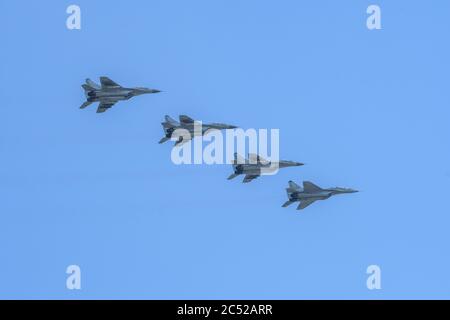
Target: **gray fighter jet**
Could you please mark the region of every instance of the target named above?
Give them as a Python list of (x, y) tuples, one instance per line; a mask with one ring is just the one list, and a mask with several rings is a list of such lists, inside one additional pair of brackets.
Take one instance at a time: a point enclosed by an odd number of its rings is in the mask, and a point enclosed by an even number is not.
[[(206, 135), (210, 131), (215, 130), (234, 129), (238, 127), (220, 123), (216, 123), (206, 124), (202, 123), (200, 128), (200, 123), (189, 117), (185, 115), (179, 115), (179, 122), (178, 122), (167, 115), (165, 117), (165, 121), (160, 124), (162, 124), (165, 136), (159, 141), (160, 144), (172, 139), (179, 139), (175, 142), (175, 146), (178, 146), (194, 138), (192, 137)], [(185, 135), (188, 131), (189, 135)], [(185, 129), (183, 130), (177, 130), (179, 129)]]
[(354, 193), (359, 191), (351, 189), (337, 187), (333, 188), (323, 189), (308, 181), (303, 182), (303, 188), (298, 185), (293, 181), (289, 181), (289, 187), (286, 189), (288, 197), (288, 201), (284, 203), (282, 207), (286, 207), (290, 205), (295, 202), (300, 201), (300, 203), (296, 210), (301, 210), (305, 208), (314, 202), (318, 200), (324, 200), (329, 198), (332, 196), (339, 194)]
[(102, 113), (109, 109), (117, 102), (123, 100), (127, 100), (135, 96), (139, 95), (153, 93), (157, 93), (161, 91), (157, 90), (140, 87), (132, 88), (126, 88), (121, 86), (110, 79), (106, 77), (100, 77), (101, 86), (89, 79), (86, 80), (86, 84), (83, 84), (82, 87), (84, 89), (87, 100), (80, 108), (83, 109), (95, 102), (100, 102), (99, 107), (98, 105), (97, 113)]
[(229, 176), (228, 181), (240, 175), (244, 174), (245, 176), (242, 183), (247, 183), (257, 178), (265, 172), (269, 173), (281, 168), (291, 167), (296, 166), (301, 166), (305, 164), (297, 162), (282, 160), (277, 162), (273, 162), (266, 160), (260, 156), (255, 154), (249, 154), (249, 159), (244, 159), (236, 153), (234, 155), (233, 167), (234, 173)]

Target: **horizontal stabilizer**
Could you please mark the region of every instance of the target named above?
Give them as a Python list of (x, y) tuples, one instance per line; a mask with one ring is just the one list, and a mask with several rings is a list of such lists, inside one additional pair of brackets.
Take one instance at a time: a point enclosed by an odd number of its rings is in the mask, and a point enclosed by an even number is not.
[(159, 141), (159, 144), (161, 144), (169, 140), (170, 140), (170, 138), (164, 137)]
[(234, 173), (232, 174), (226, 179), (231, 180), (237, 177), (239, 175)]
[(93, 103), (91, 102), (87, 101), (83, 103), (80, 107), (80, 109), (84, 109), (85, 108), (91, 104)]
[(287, 201), (281, 206), (283, 207), (287, 207), (293, 203), (295, 202), (292, 201)]

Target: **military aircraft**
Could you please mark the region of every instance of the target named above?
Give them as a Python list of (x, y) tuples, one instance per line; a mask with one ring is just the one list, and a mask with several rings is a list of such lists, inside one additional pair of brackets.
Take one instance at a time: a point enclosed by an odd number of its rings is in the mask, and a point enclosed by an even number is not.
[(234, 155), (233, 168), (234, 172), (227, 178), (230, 180), (240, 175), (244, 174), (245, 176), (242, 183), (247, 183), (257, 178), (262, 174), (266, 172), (268, 173), (273, 172), (281, 168), (296, 166), (301, 166), (305, 164), (297, 162), (282, 160), (276, 162), (272, 162), (265, 159), (258, 155), (249, 153), (249, 158), (247, 159), (242, 158), (239, 154), (235, 153)]
[[(178, 146), (191, 140), (193, 137), (206, 135), (210, 131), (215, 130), (234, 129), (238, 127), (230, 125), (225, 124), (217, 123), (206, 124), (198, 122), (191, 118), (185, 115), (179, 115), (179, 122), (178, 122), (167, 115), (165, 117), (165, 121), (160, 124), (162, 124), (165, 136), (159, 141), (160, 144), (172, 139), (179, 139), (175, 142), (175, 146)], [(185, 134), (189, 132), (189, 135)]]
[(100, 86), (88, 78), (85, 84), (81, 85), (84, 90), (87, 100), (80, 108), (83, 109), (95, 102), (100, 102), (96, 113), (102, 113), (109, 109), (117, 102), (123, 100), (127, 100), (138, 95), (161, 92), (158, 90), (140, 87), (132, 88), (126, 88), (121, 86), (107, 77), (100, 77), (101, 86)]
[(294, 181), (289, 181), (289, 187), (286, 189), (288, 197), (288, 201), (284, 203), (282, 207), (286, 207), (290, 205), (295, 202), (300, 201), (300, 203), (296, 210), (301, 210), (307, 207), (313, 203), (318, 200), (324, 200), (329, 198), (332, 196), (339, 194), (354, 193), (359, 191), (351, 189), (337, 187), (333, 188), (323, 189), (308, 181), (303, 182), (303, 188), (298, 185)]

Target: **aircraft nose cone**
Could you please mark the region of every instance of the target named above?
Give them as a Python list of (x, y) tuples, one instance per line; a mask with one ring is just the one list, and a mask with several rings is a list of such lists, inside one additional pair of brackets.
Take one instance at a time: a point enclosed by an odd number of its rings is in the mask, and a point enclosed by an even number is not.
[(155, 89), (151, 90), (151, 93), (159, 93), (163, 91), (160, 90)]
[(304, 164), (305, 163), (295, 162), (295, 164), (293, 165), (298, 166), (303, 166)]

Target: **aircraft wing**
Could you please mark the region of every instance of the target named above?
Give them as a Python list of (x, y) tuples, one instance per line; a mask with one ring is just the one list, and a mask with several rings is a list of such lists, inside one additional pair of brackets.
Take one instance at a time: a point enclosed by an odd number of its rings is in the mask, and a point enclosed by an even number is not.
[(113, 87), (121, 87), (121, 86), (107, 77), (100, 77), (100, 80), (102, 88)]
[(180, 137), (179, 140), (177, 140), (174, 146), (177, 147), (183, 145), (184, 143), (188, 143), (187, 142), (192, 140), (192, 137), (186, 137), (186, 140), (184, 137)]
[(219, 129), (212, 127), (207, 126), (203, 126), (202, 130), (202, 134), (205, 135), (206, 135), (214, 131), (220, 130)]
[(311, 182), (307, 181), (304, 181), (303, 183), (303, 187), (306, 193), (307, 192), (318, 192), (322, 191), (322, 189), (316, 185)]
[(232, 164), (237, 165), (239, 164), (243, 164), (247, 163), (247, 160), (245, 159), (237, 153), (234, 153), (234, 158)]
[(245, 175), (243, 182), (244, 183), (246, 183), (250, 182), (255, 179), (259, 177), (259, 175), (252, 175), (249, 174)]
[(267, 164), (271, 162), (269, 161), (268, 160), (264, 158), (259, 155), (258, 154), (258, 158), (257, 158), (259, 163), (263, 164)]
[(179, 118), (180, 123), (185, 124), (194, 124), (195, 120), (185, 115), (180, 115)]
[(248, 155), (248, 159), (250, 163), (254, 164), (258, 163), (258, 156), (257, 154), (249, 153)]
[(98, 105), (97, 113), (102, 113), (106, 111), (114, 105), (116, 103), (108, 103), (100, 102), (99, 107)]
[(316, 201), (317, 200), (310, 199), (308, 200), (302, 200), (298, 207), (297, 206), (297, 210), (301, 210), (304, 209)]
[(267, 160), (259, 155), (251, 153), (248, 154), (248, 155), (250, 162), (251, 163), (268, 164), (271, 162)]

